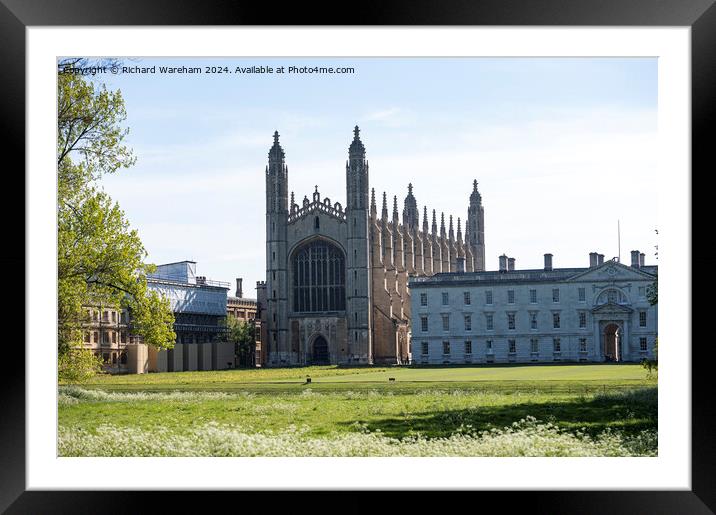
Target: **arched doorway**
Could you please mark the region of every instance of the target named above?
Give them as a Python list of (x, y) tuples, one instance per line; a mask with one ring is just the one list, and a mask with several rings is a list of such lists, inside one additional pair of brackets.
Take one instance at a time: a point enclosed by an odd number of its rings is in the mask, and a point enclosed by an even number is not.
[(313, 344), (312, 363), (315, 365), (326, 365), (330, 364), (328, 345), (328, 343), (324, 337), (319, 335), (314, 341)]
[(605, 361), (612, 361), (616, 362), (621, 360), (621, 340), (622, 334), (621, 327), (615, 323), (610, 323), (605, 326), (603, 334), (604, 348), (604, 355)]

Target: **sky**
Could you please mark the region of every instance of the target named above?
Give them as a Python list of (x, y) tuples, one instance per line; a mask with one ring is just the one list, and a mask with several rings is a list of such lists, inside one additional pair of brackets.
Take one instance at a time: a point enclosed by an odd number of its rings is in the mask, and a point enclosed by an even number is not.
[[(148, 261), (157, 264), (186, 260), (197, 261), (197, 275), (232, 283), (232, 295), (236, 276), (244, 278), (244, 296), (255, 297), (255, 282), (265, 279), (265, 168), (274, 130), (279, 132), (288, 167), (289, 187), (299, 203), (317, 187), (322, 195), (345, 204), (345, 164), (354, 126), (359, 124), (370, 167), (370, 182), (379, 201), (384, 190), (390, 199), (397, 195), (401, 214), (408, 183), (412, 183), (421, 216), (424, 206), (465, 220), (473, 179), (478, 181), (485, 213), (486, 269), (497, 270), (499, 254), (516, 258), (516, 269), (542, 268), (544, 253), (552, 253), (554, 268), (588, 266), (590, 251), (602, 252), (607, 260), (619, 254), (618, 223), (620, 228), (622, 262), (629, 264), (631, 249), (646, 253), (646, 264), (657, 264), (654, 254), (658, 224), (656, 165), (657, 117), (657, 60), (653, 58), (157, 58), (124, 60), (124, 66), (157, 67), (155, 73), (98, 74), (92, 79), (121, 92), (126, 104), (129, 133), (125, 141), (138, 158), (134, 166), (103, 178), (100, 185), (119, 203), (133, 228), (137, 229), (149, 254)], [(226, 66), (228, 68), (297, 66), (352, 67), (355, 73), (335, 74), (260, 73), (162, 74), (158, 66)]]

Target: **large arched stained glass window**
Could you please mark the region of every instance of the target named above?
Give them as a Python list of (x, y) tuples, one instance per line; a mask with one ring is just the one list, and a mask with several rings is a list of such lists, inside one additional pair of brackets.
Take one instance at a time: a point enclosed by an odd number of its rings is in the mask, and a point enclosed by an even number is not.
[(321, 239), (307, 244), (296, 251), (292, 261), (293, 283), (293, 312), (316, 312), (339, 311), (345, 310), (345, 258), (343, 252), (336, 246)]

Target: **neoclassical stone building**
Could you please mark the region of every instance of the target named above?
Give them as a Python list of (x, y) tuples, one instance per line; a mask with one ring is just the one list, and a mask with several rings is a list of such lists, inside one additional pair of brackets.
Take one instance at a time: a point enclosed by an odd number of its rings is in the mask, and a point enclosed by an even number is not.
[(266, 281), (258, 285), (258, 300), (261, 307), (262, 340), (265, 345), (264, 361), (267, 367), (306, 364), (355, 364), (404, 363), (409, 360), (409, 340), (411, 304), (408, 280), (409, 276), (429, 276), (435, 273), (457, 271), (458, 262), (469, 272), (484, 270), (484, 215), (480, 194), (475, 181), (470, 199), (464, 241), (459, 217), (455, 234), (452, 215), (446, 231), (445, 216), (441, 213), (439, 231), (435, 210), (430, 224), (425, 206), (421, 226), (416, 199), (409, 184), (400, 221), (397, 196), (393, 197), (392, 216), (388, 212), (388, 198), (383, 192), (381, 212), (378, 216), (374, 192), (369, 187), (369, 169), (365, 150), (356, 125), (346, 164), (346, 205), (320, 195), (318, 187), (299, 204), (289, 192), (285, 155), (276, 131), (266, 167)]
[(645, 358), (653, 359), (658, 324), (657, 307), (649, 302), (647, 293), (657, 278), (657, 267), (644, 264), (644, 254), (632, 250), (632, 266), (626, 266), (615, 259), (604, 262), (602, 254), (590, 253), (589, 268), (552, 268), (552, 254), (545, 254), (544, 269), (516, 270), (514, 259), (501, 255), (499, 271), (489, 271), (441, 274), (411, 279), (413, 323), (412, 332), (412, 362), (418, 364), (540, 362), (569, 361), (575, 362), (640, 361)]

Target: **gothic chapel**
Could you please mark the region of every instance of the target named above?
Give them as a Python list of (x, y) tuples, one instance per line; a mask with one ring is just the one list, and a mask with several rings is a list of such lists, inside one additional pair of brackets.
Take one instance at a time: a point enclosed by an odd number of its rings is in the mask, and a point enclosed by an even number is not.
[(346, 205), (321, 197), (318, 189), (297, 204), (288, 192), (288, 171), (277, 131), (268, 156), (266, 171), (266, 281), (259, 283), (258, 294), (262, 307), (262, 337), (264, 353), (261, 360), (267, 366), (326, 364), (399, 364), (408, 362), (410, 349), (410, 293), (407, 286), (409, 276), (429, 276), (442, 272), (483, 271), (485, 263), (483, 208), (475, 180), (470, 198), (464, 240), (459, 217), (456, 232), (450, 215), (447, 230), (442, 212), (438, 229), (435, 209), (429, 225), (427, 206), (423, 210), (422, 226), (411, 183), (406, 197), (400, 221), (397, 196), (393, 198), (392, 217), (389, 213), (386, 193), (382, 194), (382, 210), (378, 216), (374, 190), (369, 189), (369, 169), (365, 150), (356, 125), (346, 165)]

